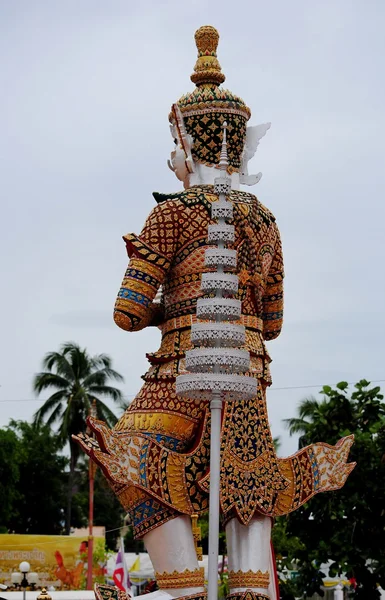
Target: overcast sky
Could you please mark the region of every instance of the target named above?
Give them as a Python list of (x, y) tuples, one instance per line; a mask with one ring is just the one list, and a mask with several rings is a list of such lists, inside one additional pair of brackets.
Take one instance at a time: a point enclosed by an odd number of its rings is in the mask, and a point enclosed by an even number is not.
[(220, 32), (219, 59), (227, 79), (224, 85), (245, 99), (252, 111), (251, 125), (271, 121), (273, 126), (260, 145), (249, 172), (263, 171), (263, 180), (252, 190), (275, 214), (282, 233), (286, 271), (285, 325), (279, 339), (269, 344), (274, 384), (268, 395), (269, 413), (274, 435), (282, 436), (281, 455), (296, 451), (297, 441), (288, 436), (281, 420), (295, 415), (297, 402), (320, 389), (273, 389), (349, 381), (385, 379), (383, 343), (384, 333), (385, 107), (385, 3), (381, 0), (339, 0), (216, 1), (44, 0), (0, 0), (0, 91), (1, 296), (0, 427), (13, 418), (29, 419), (42, 402), (34, 398), (30, 383), (46, 352), (58, 349), (63, 341), (75, 341), (93, 353), (110, 353), (116, 369), (125, 376), (124, 394), (133, 398), (141, 384), (140, 375), (147, 371), (145, 352), (156, 350), (161, 336), (156, 329), (130, 334), (116, 328), (110, 315), (127, 262), (122, 234), (139, 231), (154, 202), (151, 191), (174, 192), (181, 187), (165, 164), (172, 146), (167, 117), (171, 104), (194, 87), (189, 79), (196, 57), (194, 33), (199, 26), (212, 23)]

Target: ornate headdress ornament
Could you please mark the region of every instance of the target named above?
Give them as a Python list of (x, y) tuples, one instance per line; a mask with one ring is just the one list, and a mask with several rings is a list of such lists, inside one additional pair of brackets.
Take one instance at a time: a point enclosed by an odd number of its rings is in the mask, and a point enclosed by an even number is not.
[(219, 85), (225, 81), (225, 75), (221, 72), (221, 68), (217, 58), (216, 52), (219, 40), (219, 33), (213, 26), (203, 26), (195, 32), (195, 40), (198, 51), (198, 57), (194, 69), (194, 73), (190, 76), (191, 81), (198, 86), (205, 83)]
[[(212, 166), (218, 166), (224, 121), (228, 121), (228, 142), (229, 172), (239, 171), (242, 153), (246, 136), (246, 124), (251, 115), (250, 110), (245, 104), (243, 100), (228, 90), (219, 87), (225, 80), (225, 76), (222, 72), (216, 53), (219, 39), (219, 32), (213, 26), (203, 26), (196, 31), (195, 38), (198, 51), (198, 56), (191, 79), (196, 85), (196, 89), (192, 92), (181, 97), (177, 104), (184, 122), (186, 133), (193, 138), (192, 156), (195, 161)], [(169, 120), (175, 124), (175, 109), (169, 114)]]

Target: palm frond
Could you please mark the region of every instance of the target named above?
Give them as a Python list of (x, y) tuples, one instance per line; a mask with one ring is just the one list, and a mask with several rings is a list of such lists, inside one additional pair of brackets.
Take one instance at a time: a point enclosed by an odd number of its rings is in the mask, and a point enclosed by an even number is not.
[(112, 363), (111, 359), (108, 355), (104, 354), (99, 354), (91, 358), (90, 363), (92, 369), (101, 369), (105, 368), (110, 369)]
[(126, 411), (132, 402), (132, 399), (128, 400), (123, 396), (122, 395), (122, 400), (118, 402), (117, 403), (117, 407), (118, 407), (124, 412)]
[(71, 341), (69, 342), (65, 342), (61, 345), (60, 350), (63, 355), (70, 354), (74, 351), (77, 352), (82, 352), (81, 348), (80, 347), (77, 343)]
[(118, 388), (108, 385), (110, 380), (123, 381), (123, 377), (112, 368), (112, 361), (108, 355), (102, 354), (91, 357), (87, 351), (74, 342), (66, 342), (61, 347), (59, 351), (48, 353), (43, 360), (45, 371), (36, 375), (34, 379), (34, 388), (37, 393), (49, 388), (56, 388), (57, 390), (43, 405), (35, 414), (35, 422), (40, 423), (46, 420), (49, 425), (60, 423), (58, 434), (62, 442), (69, 441), (71, 449), (71, 456), (73, 452), (71, 438), (72, 434), (84, 431), (86, 418), (90, 413), (91, 403), (95, 397), (99, 417), (105, 419), (111, 426), (117, 421), (117, 417), (109, 407), (100, 400), (100, 396), (111, 399), (118, 403), (122, 403), (122, 393)]
[(92, 394), (96, 394), (104, 396), (111, 397), (114, 401), (118, 402), (122, 401), (123, 397), (121, 390), (117, 388), (110, 386), (104, 385), (98, 386), (100, 385), (95, 385), (88, 388), (88, 392), (92, 397)]
[(89, 368), (90, 358), (86, 350), (81, 348), (76, 344), (68, 342), (62, 346), (62, 350), (63, 354), (71, 365), (74, 375), (77, 380), (81, 380), (89, 374)]
[(55, 423), (56, 422), (60, 421), (63, 413), (64, 412), (64, 408), (62, 404), (60, 402), (52, 412), (48, 419), (46, 421), (46, 425), (50, 427), (52, 427)]
[(124, 380), (123, 376), (119, 373), (113, 369), (105, 367), (105, 368), (100, 369), (89, 374), (83, 381), (83, 386), (99, 385), (103, 385), (110, 379), (117, 381), (123, 382)]
[(66, 390), (59, 390), (59, 391), (50, 396), (39, 409), (35, 412), (34, 417), (34, 424), (41, 424), (44, 420), (44, 418), (49, 412), (54, 410), (58, 404), (61, 405), (62, 401), (66, 399)]
[(41, 372), (36, 374), (33, 381), (33, 388), (36, 393), (39, 394), (43, 391), (51, 387), (64, 390), (70, 386), (70, 382), (63, 377), (55, 373), (49, 372)]
[(49, 371), (55, 368), (58, 375), (63, 376), (69, 382), (71, 382), (75, 379), (75, 375), (71, 365), (64, 354), (57, 352), (50, 352), (44, 357), (43, 362), (43, 367)]
[(85, 427), (86, 418), (90, 412), (86, 408), (83, 403), (77, 403), (73, 398), (68, 404), (62, 416), (62, 421), (59, 430), (59, 436), (63, 442), (66, 440), (71, 441), (71, 435), (84, 431)]
[(110, 428), (117, 422), (118, 418), (113, 412), (103, 401), (96, 397), (92, 398), (96, 401), (97, 418), (105, 421)]
[(312, 397), (304, 398), (300, 403), (298, 409), (298, 413), (301, 418), (313, 417), (314, 415), (319, 413), (321, 403), (317, 401), (314, 397), (310, 396)]
[(290, 435), (295, 435), (293, 434), (301, 433), (303, 434), (307, 432), (310, 425), (310, 423), (301, 418), (291, 418), (289, 419), (284, 419), (283, 421), (288, 430)]

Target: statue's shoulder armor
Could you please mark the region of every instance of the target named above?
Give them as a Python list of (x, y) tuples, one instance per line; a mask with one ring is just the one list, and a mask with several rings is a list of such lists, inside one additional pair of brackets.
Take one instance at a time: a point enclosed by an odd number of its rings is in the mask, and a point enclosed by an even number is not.
[(153, 196), (156, 202), (159, 204), (169, 201), (172, 201), (180, 199), (180, 198), (183, 193), (184, 192), (172, 193), (166, 194), (157, 192), (153, 192)]
[[(156, 202), (159, 204), (166, 202), (171, 202), (179, 200), (183, 204), (188, 207), (190, 207), (201, 204), (206, 209), (209, 214), (211, 214), (212, 196), (214, 195), (212, 191), (208, 191), (207, 188), (196, 186), (194, 187), (180, 192), (165, 194), (157, 192), (153, 192), (153, 196)], [(275, 222), (275, 218), (271, 211), (264, 206), (253, 194), (239, 190), (234, 190), (231, 194), (233, 202), (252, 204), (257, 208), (258, 215), (268, 226)]]
[(267, 225), (270, 225), (276, 221), (275, 217), (269, 209), (268, 209), (262, 204), (258, 201), (259, 215), (260, 213), (261, 218), (265, 221)]
[(246, 192), (239, 190), (237, 190), (232, 193), (233, 201), (238, 202), (250, 204), (256, 207), (258, 216), (264, 221), (266, 225), (270, 225), (275, 222), (275, 218), (271, 211), (264, 206), (257, 198), (256, 196), (248, 192)]
[(211, 202), (207, 196), (212, 196), (208, 190), (197, 186), (194, 187), (177, 193), (168, 194), (164, 194), (156, 192), (153, 193), (153, 197), (158, 204), (165, 202), (178, 200), (187, 207), (190, 207), (201, 204), (211, 214)]

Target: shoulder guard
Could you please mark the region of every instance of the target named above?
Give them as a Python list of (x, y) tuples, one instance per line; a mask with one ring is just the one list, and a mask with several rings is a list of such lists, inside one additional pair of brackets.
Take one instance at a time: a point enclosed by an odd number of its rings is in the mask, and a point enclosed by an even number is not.
[(264, 205), (259, 202), (258, 201), (259, 212), (261, 216), (262, 219), (268, 224), (274, 223), (276, 220), (274, 216), (271, 211), (264, 206)]
[(213, 196), (214, 194), (206, 189), (197, 186), (181, 192), (170, 194), (164, 194), (156, 192), (153, 193), (153, 196), (157, 203), (161, 203), (167, 201), (171, 201), (178, 200), (182, 202), (185, 206), (189, 207), (200, 204), (205, 207), (209, 214), (211, 214), (211, 203), (207, 196)]
[[(211, 214), (211, 202), (208, 197), (215, 196), (211, 190), (209, 191), (204, 187), (195, 186), (195, 187), (177, 193), (165, 194), (157, 192), (153, 192), (153, 197), (158, 204), (168, 201), (178, 200), (188, 207), (200, 204), (204, 206), (208, 213)], [(233, 202), (244, 202), (250, 204), (256, 204), (258, 207), (258, 212), (264, 222), (268, 225), (275, 221), (275, 218), (271, 211), (258, 201), (257, 197), (251, 193), (239, 190), (235, 190), (231, 193)]]
[(232, 195), (232, 200), (236, 202), (246, 203), (255, 207), (260, 218), (264, 221), (266, 225), (270, 225), (271, 223), (275, 222), (275, 218), (273, 214), (258, 200), (256, 196), (250, 193), (239, 190), (234, 190), (231, 195)]
[(180, 198), (184, 193), (185, 192), (181, 192), (166, 194), (157, 192), (153, 192), (153, 196), (156, 202), (159, 204), (169, 200), (175, 200), (180, 199)]

